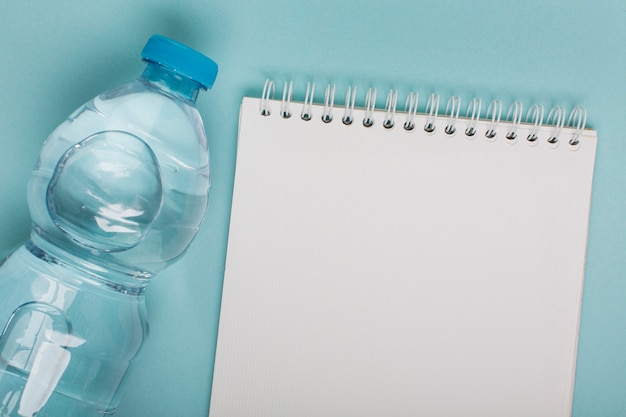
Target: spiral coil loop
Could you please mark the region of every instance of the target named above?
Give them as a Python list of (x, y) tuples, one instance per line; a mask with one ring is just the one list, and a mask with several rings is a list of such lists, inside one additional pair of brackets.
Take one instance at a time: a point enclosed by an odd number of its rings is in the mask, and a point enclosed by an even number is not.
[(544, 113), (544, 108), (542, 105), (534, 104), (529, 109), (526, 116), (526, 123), (532, 123), (532, 126), (530, 132), (527, 137), (527, 143), (530, 145), (536, 145), (538, 138), (538, 131), (541, 127), (543, 121)]
[(502, 111), (502, 102), (498, 100), (493, 100), (488, 107), (486, 117), (488, 120), (491, 115), (491, 121), (489, 127), (485, 133), (486, 138), (490, 141), (495, 140), (497, 134), (496, 130), (500, 122)]
[(342, 119), (343, 124), (348, 125), (352, 124), (353, 118), (353, 114), (355, 105), (356, 97), (356, 87), (349, 86), (346, 93), (345, 106), (344, 115)]
[(439, 108), (440, 96), (437, 94), (432, 93), (429, 97), (426, 106), (427, 120), (424, 126), (424, 130), (428, 133), (433, 133), (435, 130), (435, 123), (437, 119), (438, 115)]
[(505, 136), (509, 143), (514, 143), (517, 138), (517, 132), (520, 126), (522, 118), (523, 112), (522, 114), (523, 108), (522, 103), (518, 102), (514, 102), (510, 107), (507, 113), (507, 119), (512, 123), (506, 135)]
[(571, 113), (567, 123), (569, 126), (576, 127), (571, 139), (568, 142), (571, 147), (577, 148), (580, 144), (580, 137), (586, 126), (587, 113), (585, 108), (581, 106), (575, 106)]
[[(532, 104), (523, 118), (522, 102), (515, 102), (510, 105), (503, 123), (507, 129), (504, 135), (508, 144), (515, 144), (521, 131), (526, 137), (526, 143), (530, 146), (535, 146), (539, 143), (547, 144), (551, 148), (558, 148), (564, 128), (572, 136), (565, 142), (570, 150), (576, 150), (580, 147), (587, 121), (587, 112), (583, 106), (575, 106), (568, 116), (565, 108), (561, 106), (553, 107), (544, 120), (544, 105)], [(497, 131), (503, 132), (501, 125), (503, 105), (499, 99), (491, 101), (483, 118), (481, 118), (482, 103), (480, 99), (474, 98), (469, 101), (465, 113), (465, 136), (470, 139), (476, 135), (480, 126), (483, 126), (486, 139), (491, 142), (496, 141)], [(435, 132), (439, 117), (440, 95), (433, 93), (429, 96), (423, 113), (418, 114), (418, 92), (408, 92), (404, 107), (405, 119), (403, 125), (405, 131), (414, 131), (418, 116), (424, 121), (424, 131), (429, 134)], [(323, 106), (314, 106), (315, 83), (308, 81), (300, 117), (306, 121), (312, 120), (314, 111), (321, 111), (321, 120), (327, 124), (334, 120), (336, 85), (328, 83), (325, 90)], [(460, 116), (461, 98), (456, 95), (448, 98), (445, 110), (446, 123), (443, 129), (446, 135), (455, 135)], [(368, 88), (365, 98), (362, 123), (366, 127), (374, 126), (376, 114), (382, 114), (376, 107), (377, 88)], [(395, 125), (397, 109), (398, 90), (390, 89), (387, 94), (382, 125), (386, 129), (392, 129)], [(267, 79), (264, 84), (259, 103), (259, 113), (263, 116), (271, 116), (276, 87), (274, 81)], [(348, 125), (353, 124), (357, 91), (356, 87), (352, 85), (347, 87), (342, 123)], [(292, 116), (292, 108), (293, 81), (284, 82), (280, 107), (280, 117), (287, 119)], [(548, 136), (541, 140), (541, 135)]]
[(406, 120), (404, 124), (404, 128), (406, 131), (410, 131), (414, 130), (415, 126), (414, 120), (416, 116), (418, 107), (418, 99), (419, 97), (417, 93), (410, 92), (407, 97), (405, 104)]
[(385, 108), (386, 112), (385, 118), (383, 122), (383, 127), (387, 129), (391, 129), (394, 125), (394, 120), (396, 109), (398, 91), (393, 89), (388, 92)]
[(552, 131), (547, 141), (552, 147), (556, 147), (558, 144), (560, 135), (563, 128), (564, 127), (566, 111), (564, 107), (558, 106), (554, 106), (549, 113), (546, 119), (546, 124), (550, 124), (554, 126)]
[(479, 120), (482, 106), (482, 100), (474, 98), (470, 102), (467, 109), (466, 114), (466, 118), (468, 118), (468, 124), (465, 130), (465, 136), (472, 138), (476, 133), (476, 126)]
[(292, 114), (289, 107), (292, 99), (293, 83), (291, 80), (289, 83), (285, 82), (284, 84), (282, 100), (281, 105), (281, 117), (286, 118), (290, 118)]
[(376, 88), (369, 88), (366, 95), (365, 106), (365, 115), (363, 120), (363, 124), (365, 127), (369, 127), (373, 126), (374, 122), (374, 114), (376, 98)]
[(306, 89), (305, 98), (301, 115), (302, 120), (309, 121), (312, 117), (312, 110), (313, 100), (315, 88), (315, 83), (311, 83), (309, 82)]
[(273, 99), (275, 92), (275, 85), (273, 81), (267, 79), (264, 84), (263, 91), (261, 97), (259, 110), (260, 114), (264, 116), (268, 116), (271, 114), (271, 110), (269, 106), (269, 100)]
[(456, 96), (451, 96), (448, 100), (446, 107), (446, 113), (449, 117), (447, 125), (444, 129), (445, 133), (449, 135), (452, 135), (457, 131), (455, 126), (459, 116), (461, 105), (461, 101), (460, 97)]
[(335, 85), (330, 86), (332, 85), (328, 84), (326, 88), (325, 93), (324, 106), (324, 110), (321, 117), (324, 123), (330, 123), (333, 118), (332, 114), (333, 110), (335, 93)]

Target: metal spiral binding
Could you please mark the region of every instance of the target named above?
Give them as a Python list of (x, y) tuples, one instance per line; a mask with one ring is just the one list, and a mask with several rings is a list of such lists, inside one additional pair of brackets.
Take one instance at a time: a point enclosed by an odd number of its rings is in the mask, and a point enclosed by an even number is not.
[(325, 93), (324, 106), (324, 110), (321, 117), (324, 123), (329, 123), (332, 121), (333, 117), (332, 113), (334, 104), (335, 90), (335, 85), (328, 85), (326, 88)]
[[(509, 108), (505, 119), (507, 128), (505, 135), (506, 143), (513, 144), (517, 142), (519, 130), (528, 132), (525, 142), (530, 146), (536, 146), (541, 140), (541, 135), (551, 127), (544, 141), (551, 148), (558, 148), (565, 126), (572, 131), (571, 137), (565, 142), (570, 150), (577, 150), (581, 144), (581, 138), (586, 127), (587, 111), (581, 106), (575, 106), (568, 116), (565, 108), (558, 106), (553, 107), (544, 119), (544, 105), (534, 104), (528, 109), (524, 120), (522, 103), (514, 102)], [(495, 99), (489, 105), (481, 125), (486, 126), (484, 133), (486, 140), (494, 143), (501, 121), (503, 106), (501, 101)], [(474, 98), (468, 104), (465, 115), (466, 123), (464, 131), (466, 138), (475, 138), (481, 120), (482, 100)], [(429, 96), (424, 111), (421, 115), (425, 120), (424, 129), (425, 133), (433, 133), (438, 124), (440, 96), (434, 93)], [(448, 99), (445, 111), (446, 121), (444, 132), (450, 136), (455, 134), (460, 115), (461, 99), (457, 96), (453, 96)], [(403, 127), (406, 132), (414, 131), (418, 114), (418, 93), (409, 92), (405, 102), (404, 112), (406, 116)], [(386, 130), (394, 128), (397, 109), (398, 91), (392, 88), (387, 94), (382, 125)], [(362, 123), (366, 127), (371, 127), (375, 124), (376, 100), (377, 89), (369, 88), (366, 93)], [(336, 89), (334, 84), (328, 84), (325, 90), (323, 109), (320, 119), (325, 123), (331, 123), (334, 119), (335, 95)], [(275, 83), (268, 79), (264, 84), (259, 105), (259, 112), (263, 117), (272, 115), (271, 103), (274, 99), (275, 91)], [(353, 124), (357, 89), (350, 85), (347, 89), (343, 115), (341, 120), (344, 125)], [(313, 118), (315, 83), (308, 82), (300, 118), (307, 121)], [(284, 82), (279, 114), (283, 118), (291, 117), (293, 82)]]
[(514, 102), (510, 107), (507, 113), (507, 119), (512, 123), (506, 135), (505, 136), (510, 144), (514, 143), (517, 139), (517, 132), (520, 126), (522, 118), (522, 112), (523, 108), (522, 103), (518, 102)]
[(551, 124), (554, 126), (552, 132), (547, 140), (548, 144), (554, 147), (558, 146), (559, 139), (562, 130), (564, 126), (566, 110), (562, 106), (557, 106), (552, 108), (548, 115), (546, 120), (546, 124)]
[(271, 110), (269, 107), (269, 102), (274, 96), (275, 90), (275, 86), (274, 82), (268, 79), (265, 82), (260, 102), (260, 106), (259, 110), (260, 114), (264, 116), (268, 116), (271, 114)]
[(571, 113), (567, 124), (570, 126), (575, 127), (575, 131), (572, 137), (569, 141), (569, 145), (577, 149), (580, 145), (580, 137), (586, 125), (587, 113), (585, 108), (581, 106), (575, 106)]
[(356, 97), (356, 87), (349, 86), (346, 93), (345, 106), (344, 115), (342, 119), (343, 124), (348, 125), (352, 124), (353, 118), (353, 113), (355, 105)]
[(438, 115), (440, 96), (437, 94), (432, 93), (429, 97), (428, 101), (426, 106), (427, 120), (424, 127), (424, 131), (428, 133), (433, 133), (435, 130), (435, 123)]
[(389, 90), (386, 100), (386, 107), (385, 105), (386, 114), (385, 118), (383, 122), (383, 127), (387, 129), (391, 129), (394, 125), (394, 120), (396, 109), (397, 101), (397, 97), (398, 93), (397, 90)]
[(461, 101), (460, 97), (456, 96), (451, 96), (448, 100), (446, 107), (446, 115), (450, 115), (449, 116), (448, 122), (444, 130), (447, 135), (452, 135), (457, 131), (455, 126), (459, 116), (461, 105)]
[[(474, 98), (470, 102), (467, 109), (466, 114), (466, 118), (468, 118), (468, 125), (465, 131), (465, 135), (470, 138), (474, 137), (476, 133), (476, 126), (479, 120), (482, 104), (482, 100)], [(471, 114), (469, 113), (471, 109)]]
[(406, 120), (403, 126), (406, 131), (410, 131), (414, 130), (415, 126), (414, 120), (417, 113), (418, 105), (418, 99), (419, 97), (417, 93), (410, 92), (407, 97), (405, 104)]
[(281, 117), (286, 118), (290, 118), (292, 114), (289, 107), (292, 97), (293, 86), (293, 82), (291, 80), (289, 83), (285, 82), (284, 85), (282, 100), (281, 105)]
[(312, 117), (312, 109), (315, 86), (315, 83), (307, 83), (307, 87), (301, 115), (302, 120), (309, 121)]
[(485, 133), (485, 137), (490, 141), (494, 141), (497, 134), (496, 130), (500, 122), (502, 110), (502, 102), (498, 100), (494, 100), (489, 104), (487, 111), (486, 117), (488, 120), (491, 114), (491, 121), (489, 127)]
[(541, 105), (535, 104), (530, 107), (528, 112), (526, 116), (526, 123), (528, 123), (532, 114), (531, 124), (532, 122), (532, 127), (530, 132), (527, 137), (527, 143), (533, 146), (537, 144), (538, 137), (537, 133), (542, 124), (544, 115), (544, 107)]
[(376, 88), (370, 88), (366, 94), (365, 105), (365, 116), (363, 120), (363, 124), (365, 127), (369, 127), (373, 126), (374, 122), (374, 116), (373, 118), (375, 108), (376, 96)]

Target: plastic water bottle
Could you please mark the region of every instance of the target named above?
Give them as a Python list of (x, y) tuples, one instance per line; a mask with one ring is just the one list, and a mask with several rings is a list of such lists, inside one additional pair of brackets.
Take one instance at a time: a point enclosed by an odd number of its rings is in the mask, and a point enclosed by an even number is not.
[(115, 413), (125, 377), (148, 333), (143, 292), (151, 278), (180, 257), (193, 239), (206, 211), (209, 182), (209, 157), (203, 124), (195, 105), (198, 91), (212, 87), (218, 68), (212, 60), (185, 46), (156, 34), (146, 44), (141, 56), (148, 66), (137, 80), (101, 94), (78, 109), (49, 136), (42, 149), (28, 186), (28, 200), (33, 226), (30, 240), (7, 259), (0, 269), (0, 416), (43, 417), (98, 416)]

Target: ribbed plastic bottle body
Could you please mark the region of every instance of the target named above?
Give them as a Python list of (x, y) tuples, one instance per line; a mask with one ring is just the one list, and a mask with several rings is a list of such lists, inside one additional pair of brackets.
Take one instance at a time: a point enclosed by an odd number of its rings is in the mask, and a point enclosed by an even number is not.
[(6, 320), (0, 341), (0, 417), (98, 417), (114, 413), (120, 400), (120, 392), (132, 363), (136, 358), (148, 333), (144, 296), (112, 290), (103, 281), (91, 280), (77, 274), (72, 267), (39, 257), (23, 246), (7, 260), (0, 271), (0, 316)]
[(209, 155), (202, 121), (194, 104), (141, 78), (122, 87), (100, 95), (80, 108), (50, 134), (42, 149), (28, 187), (28, 201), (34, 228), (33, 243), (46, 251), (60, 248), (75, 255), (93, 267), (139, 279), (149, 278), (176, 260), (187, 248), (197, 231), (207, 207), (209, 180)]
[(142, 77), (121, 87), (102, 94), (82, 106), (52, 132), (44, 144), (28, 185), (28, 203), (34, 227), (29, 242), (10, 257), (0, 269), (0, 417), (86, 417), (112, 413), (116, 410), (120, 390), (128, 370), (139, 351), (148, 329), (143, 292), (150, 278), (178, 259), (194, 238), (206, 211), (209, 185), (209, 155), (202, 121), (194, 105), (199, 86), (192, 81), (150, 62)]

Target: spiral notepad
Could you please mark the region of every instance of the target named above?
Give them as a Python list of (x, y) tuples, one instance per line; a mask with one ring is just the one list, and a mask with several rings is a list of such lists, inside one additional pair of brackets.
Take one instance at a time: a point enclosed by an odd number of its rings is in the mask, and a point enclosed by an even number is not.
[(563, 417), (571, 415), (577, 344), (596, 139), (596, 132), (587, 128), (584, 108), (576, 107), (568, 112), (559, 106), (547, 112), (537, 104), (525, 111), (519, 103), (504, 106), (499, 100), (483, 106), (479, 99), (463, 105), (456, 96), (444, 101), (436, 94), (421, 102), (415, 93), (399, 99), (396, 91), (389, 92), (385, 106), (378, 109), (375, 89), (358, 92), (351, 87), (338, 105), (333, 86), (316, 102), (311, 84), (302, 103), (292, 102), (290, 84), (273, 100), (274, 85), (269, 81), (261, 97), (242, 100), (234, 193), (210, 410), (210, 417), (451, 416)]

